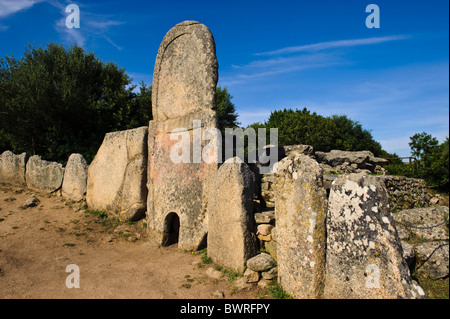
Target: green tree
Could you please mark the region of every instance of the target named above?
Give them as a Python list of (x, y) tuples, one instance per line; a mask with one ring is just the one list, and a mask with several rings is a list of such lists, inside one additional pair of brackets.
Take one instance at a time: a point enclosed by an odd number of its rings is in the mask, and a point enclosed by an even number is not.
[(439, 142), (436, 138), (429, 134), (424, 132), (418, 133), (413, 135), (410, 139), (409, 145), (411, 148), (411, 155), (415, 157), (418, 160), (424, 160), (433, 153), (433, 150), (438, 146)]
[(225, 128), (234, 128), (241, 124), (237, 121), (238, 115), (236, 112), (235, 105), (231, 101), (232, 97), (229, 93), (227, 89), (219, 86), (216, 89), (216, 105), (214, 109), (218, 117), (218, 122), (219, 128), (223, 133), (225, 130)]
[(352, 120), (345, 115), (333, 115), (331, 118), (336, 125), (336, 131), (334, 132), (335, 138), (335, 148), (340, 150), (353, 151), (358, 151), (369, 150), (376, 156), (380, 156), (387, 155), (387, 153), (383, 151), (380, 143), (374, 140), (370, 131), (363, 129), (361, 124), (357, 121)]
[(124, 69), (111, 62), (103, 62), (91, 52), (86, 52), (76, 44), (67, 49), (61, 45), (50, 43), (45, 48), (28, 46), (22, 58), (7, 57), (0, 59), (0, 126), (3, 131), (2, 135), (8, 137), (8, 143), (16, 153), (25, 151), (29, 154), (38, 154), (47, 159), (63, 162), (74, 152), (82, 153), (88, 161), (92, 159), (107, 132), (125, 129), (135, 126), (146, 125), (151, 117), (151, 103), (145, 110), (144, 103), (148, 103), (150, 88), (142, 87), (140, 93), (134, 93), (131, 81)]
[(316, 150), (325, 151), (330, 151), (333, 147), (334, 132), (336, 129), (335, 123), (331, 120), (308, 110), (305, 108), (301, 110), (284, 109), (272, 112), (268, 120), (264, 124), (265, 129), (278, 128), (279, 139), (278, 141), (280, 145), (306, 144), (313, 145)]

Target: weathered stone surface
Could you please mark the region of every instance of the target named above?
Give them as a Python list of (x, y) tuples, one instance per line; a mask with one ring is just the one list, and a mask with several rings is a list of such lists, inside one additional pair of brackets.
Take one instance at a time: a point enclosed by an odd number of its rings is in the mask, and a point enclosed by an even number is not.
[(403, 257), (403, 253), (400, 241), (390, 216), (389, 202), (387, 192), (383, 183), (373, 176), (361, 173), (341, 176), (334, 181), (329, 196), (329, 205), (327, 219), (327, 242), (325, 298), (423, 298), (423, 291), (413, 284), (407, 264)]
[(279, 280), (283, 288), (297, 298), (322, 298), (325, 264), (325, 246), (326, 242), (325, 235), (325, 224), (327, 204), (326, 194), (322, 180), (322, 170), (315, 160), (302, 154), (297, 156), (289, 156), (278, 163), (275, 198), (277, 255)]
[(260, 235), (266, 236), (270, 234), (271, 234), (271, 229), (272, 231), (273, 226), (269, 224), (261, 224), (257, 226), (257, 234), (262, 234)]
[[(393, 215), (394, 220), (401, 222), (407, 225), (418, 227), (426, 227), (438, 225), (446, 221), (449, 215), (449, 208), (445, 206), (436, 206), (438, 207), (419, 208), (404, 210), (394, 214)], [(449, 238), (448, 233), (447, 223), (440, 226), (427, 229), (420, 229), (408, 227), (400, 224), (396, 224), (397, 229), (406, 232), (410, 232), (418, 237), (428, 241), (437, 240), (445, 240)]]
[(80, 154), (71, 154), (66, 165), (64, 175), (62, 186), (62, 195), (75, 201), (79, 201), (83, 199), (86, 195), (87, 185), (88, 165), (84, 157)]
[(5, 183), (13, 185), (25, 185), (25, 171), (26, 167), (27, 157), (26, 152), (19, 155), (16, 155), (10, 151), (4, 151), (0, 156), (0, 183)]
[(425, 242), (427, 243), (422, 243), (415, 246), (414, 249), (420, 262), (418, 264), (423, 266), (419, 266), (418, 271), (422, 272), (427, 274), (433, 278), (437, 279), (444, 278), (449, 276), (449, 249), (448, 242)]
[[(208, 163), (203, 160), (199, 163), (191, 162), (173, 162), (171, 158), (171, 150), (179, 141), (170, 139), (172, 130), (183, 128), (189, 135), (189, 140), (192, 141), (194, 132), (193, 121), (200, 120), (202, 124), (201, 135), (205, 129), (218, 127), (215, 112), (211, 110), (204, 110), (175, 119), (168, 120), (164, 122), (150, 121), (149, 126), (149, 154), (148, 158), (149, 164), (147, 184), (148, 192), (147, 204), (148, 208), (148, 229), (154, 241), (159, 244), (164, 244), (172, 229), (168, 223), (167, 217), (171, 213), (176, 213), (180, 221), (178, 244), (178, 248), (196, 250), (201, 246), (208, 231), (207, 208), (209, 190), (216, 175), (218, 167), (217, 161)], [(202, 139), (201, 145), (202, 150), (209, 142)], [(190, 147), (189, 159), (193, 159), (193, 147)]]
[(369, 151), (359, 151), (353, 152), (351, 151), (333, 150), (327, 153), (321, 152), (315, 152), (316, 157), (322, 162), (328, 163), (330, 165), (334, 167), (346, 163), (353, 164), (357, 164), (357, 168), (365, 168), (365, 164), (369, 163), (371, 164), (380, 165), (387, 164), (388, 160), (381, 158), (375, 157), (373, 153)]
[(314, 153), (314, 149), (312, 146), (308, 145), (305, 145), (299, 144), (297, 145), (290, 145), (284, 146), (284, 150), (286, 155), (288, 156), (292, 154), (293, 155), (298, 155), (302, 154), (307, 155), (313, 155)]
[(201, 109), (212, 109), (215, 104), (215, 91), (218, 78), (218, 66), (215, 49), (215, 44), (212, 34), (206, 26), (196, 21), (185, 21), (178, 24), (168, 31), (159, 48), (155, 64), (152, 89), (153, 119), (159, 121), (180, 117)]
[(273, 257), (268, 254), (264, 253), (261, 253), (247, 260), (247, 267), (251, 270), (257, 272), (262, 272), (267, 271), (271, 269), (276, 266), (276, 262), (273, 258)]
[(277, 242), (273, 240), (264, 243), (265, 250), (277, 261), (278, 261), (277, 256)]
[(259, 273), (250, 269), (251, 268), (247, 268), (245, 271), (243, 276), (246, 283), (257, 283), (259, 280)]
[(274, 222), (275, 218), (275, 214), (274, 211), (267, 211), (265, 212), (260, 213), (256, 213), (254, 214), (255, 222), (258, 224), (268, 224)]
[(414, 247), (408, 243), (402, 242), (401, 243), (403, 251), (403, 256), (406, 262), (410, 268), (410, 270), (415, 260), (415, 254)]
[(215, 263), (227, 268), (243, 272), (247, 260), (257, 254), (257, 243), (255, 233), (255, 226), (252, 207), (253, 203), (253, 199), (255, 178), (253, 173), (245, 163), (228, 163), (228, 160), (219, 168), (210, 192), (208, 206), (208, 217), (209, 221), (208, 232), (208, 254)]
[[(159, 49), (155, 64), (152, 93), (152, 103), (153, 119), (149, 124), (148, 161), (149, 165), (147, 182), (148, 194), (148, 229), (154, 241), (160, 244), (173, 242), (167, 240), (175, 230), (168, 222), (170, 214), (175, 214), (179, 220), (179, 236), (177, 235), (179, 249), (198, 249), (204, 243), (208, 229), (207, 216), (206, 212), (209, 190), (218, 167), (219, 149), (211, 148), (209, 156), (217, 159), (210, 161), (199, 159), (195, 160), (196, 156), (191, 146), (198, 136), (203, 136), (205, 130), (218, 129), (217, 118), (214, 110), (218, 68), (213, 37), (207, 27), (195, 21), (185, 21), (172, 28), (165, 36)], [(187, 144), (190, 153), (188, 162), (173, 162), (170, 151), (180, 143)], [(171, 133), (176, 131), (188, 136), (186, 142), (171, 139)], [(200, 149), (204, 150), (210, 142), (200, 138)], [(194, 121), (201, 124), (199, 128), (195, 126)]]
[(146, 185), (147, 163), (147, 141), (148, 127), (141, 127), (139, 128), (117, 132), (107, 133), (94, 159), (88, 169), (86, 201), (89, 208), (97, 210), (103, 210), (124, 219), (137, 220), (143, 217), (146, 211), (146, 202), (147, 192)]
[(36, 155), (30, 157), (27, 163), (26, 168), (26, 174), (25, 172), (27, 186), (32, 189), (39, 191), (53, 192), (57, 190), (61, 187), (63, 179), (64, 173), (64, 169), (62, 165), (58, 163), (41, 160), (40, 156)]

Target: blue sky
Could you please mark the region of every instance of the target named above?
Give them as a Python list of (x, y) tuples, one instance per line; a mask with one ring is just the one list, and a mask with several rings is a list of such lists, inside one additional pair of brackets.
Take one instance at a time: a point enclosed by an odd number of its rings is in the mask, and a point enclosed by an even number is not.
[[(151, 85), (154, 63), (159, 45), (166, 32), (174, 25), (185, 20), (197, 20), (208, 26), (214, 35), (219, 65), (219, 85), (227, 87), (232, 96), (242, 125), (266, 120), (272, 110), (287, 108), (307, 108), (322, 115), (344, 114), (361, 123), (387, 151), (409, 157), (409, 137), (424, 130), (442, 141), (449, 135), (449, 5), (448, 0), (380, 0), (256, 1), (245, 0), (169, 1), (5, 0), (0, 0), (0, 56), (22, 56), (26, 44), (43, 45), (50, 41), (69, 44), (76, 42), (105, 61), (112, 61), (123, 67), (136, 83), (142, 81)], [(80, 6), (80, 29), (69, 29), (65, 27), (66, 6), (72, 3)], [(380, 7), (380, 28), (367, 29), (365, 7), (372, 2)]]

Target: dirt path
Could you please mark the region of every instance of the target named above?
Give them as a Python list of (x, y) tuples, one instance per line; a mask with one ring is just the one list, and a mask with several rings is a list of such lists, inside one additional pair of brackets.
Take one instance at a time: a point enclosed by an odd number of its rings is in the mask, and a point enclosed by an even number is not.
[[(64, 201), (61, 197), (35, 193), (28, 190), (0, 185), (0, 298), (184, 298), (188, 299), (203, 298), (215, 298), (214, 292), (220, 291), (224, 293), (225, 298), (257, 298), (261, 291), (256, 287), (246, 290), (240, 290), (234, 282), (229, 282), (226, 277), (215, 279), (208, 276), (206, 270), (213, 265), (202, 264), (202, 255), (179, 251), (176, 246), (158, 248), (150, 244), (147, 238), (143, 221), (130, 225), (125, 224), (113, 219), (86, 212), (79, 203), (71, 203)], [(66, 279), (71, 273), (65, 271), (68, 264), (77, 264), (80, 272), (80, 288), (66, 288)], [(26, 208), (23, 206), (34, 195), (39, 201), (38, 206)]]

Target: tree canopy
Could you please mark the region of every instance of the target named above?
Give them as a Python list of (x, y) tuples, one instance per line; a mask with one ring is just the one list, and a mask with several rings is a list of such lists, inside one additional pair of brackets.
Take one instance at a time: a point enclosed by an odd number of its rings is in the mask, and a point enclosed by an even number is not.
[[(67, 49), (62, 45), (50, 43), (45, 47), (27, 47), (22, 58), (18, 59), (7, 56), (0, 59), (0, 153), (8, 149), (17, 153), (24, 152), (41, 155), (45, 159), (64, 163), (72, 153), (81, 153), (89, 162), (93, 159), (106, 133), (114, 131), (129, 129), (147, 125), (152, 118), (151, 87), (142, 82), (139, 88), (132, 84), (132, 80), (121, 67), (111, 62), (103, 62), (91, 52), (86, 52), (82, 47), (74, 45)], [(225, 127), (234, 127), (238, 126), (236, 109), (226, 88), (217, 87), (215, 111), (218, 115), (219, 126), (223, 131)]]
[(310, 111), (305, 108), (301, 110), (285, 109), (271, 112), (269, 119), (264, 123), (255, 123), (249, 126), (254, 128), (263, 127), (267, 129), (274, 128), (278, 128), (279, 140), (280, 145), (306, 144), (313, 146), (315, 150), (322, 151), (329, 151), (333, 149), (352, 151), (357, 151), (368, 150), (373, 152), (375, 156), (385, 156), (389, 154), (383, 150), (380, 143), (374, 140), (370, 131), (363, 129), (360, 123), (352, 120), (344, 115), (334, 115), (330, 117), (326, 117)]
[(86, 52), (76, 44), (67, 49), (61, 45), (51, 43), (45, 48), (28, 46), (22, 58), (7, 57), (0, 59), (0, 121), (2, 144), (9, 143), (14, 151), (41, 155), (49, 160), (65, 161), (72, 152), (82, 153), (88, 160), (92, 159), (101, 143), (105, 133), (148, 124), (148, 120), (151, 119), (150, 88), (142, 84), (139, 93), (134, 93), (135, 86), (131, 85), (131, 80), (122, 68), (111, 62), (106, 63), (95, 57), (92, 52)]

